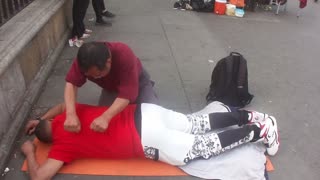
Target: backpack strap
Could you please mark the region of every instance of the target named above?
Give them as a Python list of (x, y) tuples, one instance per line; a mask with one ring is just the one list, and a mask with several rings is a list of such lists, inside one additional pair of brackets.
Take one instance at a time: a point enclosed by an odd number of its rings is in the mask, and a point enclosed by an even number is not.
[(226, 58), (225, 64), (226, 68), (225, 66), (226, 70), (226, 74), (224, 74), (228, 77), (226, 77), (226, 81), (224, 89), (228, 88), (231, 83), (232, 83), (232, 79), (233, 65), (234, 61), (233, 63), (233, 56), (231, 52), (230, 55), (227, 57)]
[(241, 101), (243, 105), (244, 106), (250, 103), (254, 96), (249, 93), (248, 90), (248, 79), (247, 81), (248, 75), (247, 66), (247, 62), (240, 53), (236, 53), (240, 55), (240, 60), (239, 64), (238, 75), (237, 84), (238, 94), (241, 99)]
[(240, 55), (239, 69), (238, 72), (237, 87), (238, 88), (244, 88), (245, 84), (246, 86), (247, 76), (247, 63), (245, 59), (244, 59), (242, 55)]

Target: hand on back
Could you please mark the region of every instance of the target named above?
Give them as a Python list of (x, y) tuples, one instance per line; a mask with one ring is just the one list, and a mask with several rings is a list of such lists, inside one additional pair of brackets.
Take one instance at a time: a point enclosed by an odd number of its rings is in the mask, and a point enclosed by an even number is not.
[(91, 123), (90, 127), (93, 131), (100, 132), (105, 132), (108, 127), (108, 126), (110, 119), (111, 118), (108, 118), (103, 115), (102, 115), (98, 117)]
[(66, 119), (64, 123), (64, 128), (66, 131), (73, 132), (79, 132), (81, 130), (81, 126), (78, 116), (75, 114), (70, 114), (66, 116)]

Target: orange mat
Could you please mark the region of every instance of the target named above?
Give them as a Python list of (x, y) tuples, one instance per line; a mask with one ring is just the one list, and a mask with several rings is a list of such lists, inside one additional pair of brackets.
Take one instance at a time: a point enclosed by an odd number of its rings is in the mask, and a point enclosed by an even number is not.
[(266, 157), (266, 161), (267, 159), (266, 164), (266, 168), (268, 172), (273, 171), (275, 170), (273, 165), (269, 157), (267, 155)]
[[(80, 159), (82, 160), (77, 160), (68, 165), (64, 166), (58, 173), (71, 174), (99, 175), (104, 175), (127, 176), (188, 176), (182, 170), (174, 166), (169, 165), (161, 162), (156, 162), (151, 160), (143, 159), (135, 159), (117, 160), (95, 159)], [(48, 152), (50, 148), (50, 145), (42, 143), (36, 139), (34, 141), (37, 147), (36, 154), (37, 161), (41, 164), (47, 159)], [(274, 168), (269, 158), (267, 156), (267, 164), (266, 162), (267, 171), (273, 171)], [(22, 171), (27, 171), (27, 164), (25, 160), (22, 167)]]
[[(114, 160), (90, 159), (81, 159), (73, 162), (69, 165), (64, 166), (58, 173), (71, 174), (101, 175), (131, 176), (188, 176), (182, 170), (174, 166), (169, 165), (161, 162), (156, 162), (151, 160), (145, 159), (136, 159)], [(47, 158), (48, 153), (50, 145), (42, 143), (38, 140), (36, 138), (34, 142), (37, 146), (36, 155), (37, 160), (41, 165)], [(25, 160), (22, 167), (22, 171), (27, 171), (27, 164)]]

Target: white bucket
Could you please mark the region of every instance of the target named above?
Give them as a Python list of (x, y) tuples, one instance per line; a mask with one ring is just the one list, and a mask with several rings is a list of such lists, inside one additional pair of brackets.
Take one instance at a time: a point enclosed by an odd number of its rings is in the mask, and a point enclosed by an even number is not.
[(235, 16), (235, 14), (236, 6), (232, 4), (227, 4), (226, 7), (226, 15), (231, 16)]

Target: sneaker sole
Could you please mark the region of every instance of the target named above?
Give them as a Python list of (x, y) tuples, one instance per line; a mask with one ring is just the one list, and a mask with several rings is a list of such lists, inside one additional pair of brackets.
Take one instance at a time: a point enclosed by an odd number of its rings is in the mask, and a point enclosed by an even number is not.
[(69, 46), (72, 47), (74, 46), (74, 42), (70, 39), (69, 39), (68, 43), (69, 41)]
[(279, 135), (277, 124), (277, 123), (276, 119), (272, 116), (267, 117), (271, 119), (276, 130), (275, 134), (276, 136), (276, 138), (274, 142), (272, 143), (278, 143), (274, 146), (277, 146), (275, 150), (274, 147), (271, 147), (267, 148), (267, 153), (271, 156), (273, 156), (278, 152), (280, 144)]

